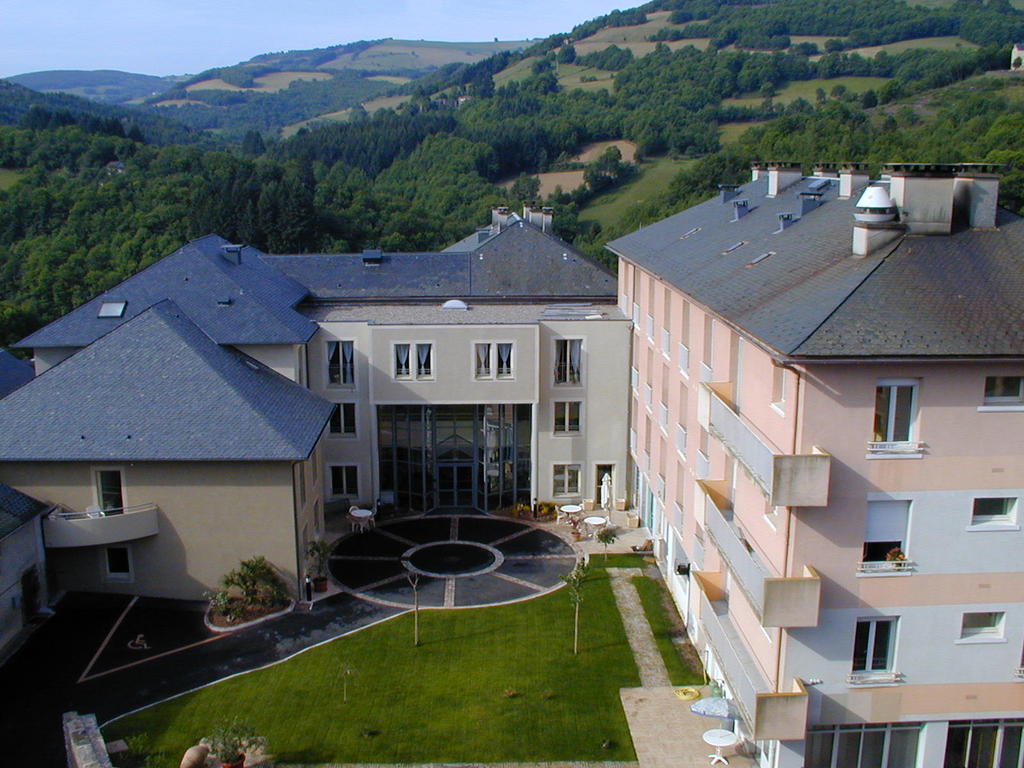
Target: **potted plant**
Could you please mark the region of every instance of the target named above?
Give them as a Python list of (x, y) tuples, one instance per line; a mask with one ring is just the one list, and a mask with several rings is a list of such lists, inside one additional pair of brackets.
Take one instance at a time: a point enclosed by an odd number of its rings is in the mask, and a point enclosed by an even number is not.
[(325, 540), (313, 540), (307, 543), (306, 553), (313, 575), (314, 590), (318, 593), (326, 592), (328, 583), (327, 570), (328, 559), (332, 548), (331, 544)]
[(894, 563), (901, 563), (907, 560), (906, 554), (902, 550), (900, 547), (894, 547), (886, 553), (885, 558), (887, 562)]
[(257, 735), (255, 730), (249, 725), (236, 718), (229, 720), (221, 721), (214, 726), (211, 733), (205, 739), (211, 750), (220, 761), (223, 768), (242, 768), (248, 752), (266, 749), (266, 739)]

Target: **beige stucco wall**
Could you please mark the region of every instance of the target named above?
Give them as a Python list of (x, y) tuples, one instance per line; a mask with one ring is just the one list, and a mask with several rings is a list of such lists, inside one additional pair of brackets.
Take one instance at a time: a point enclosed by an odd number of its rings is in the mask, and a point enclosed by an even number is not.
[(160, 507), (158, 535), (129, 542), (134, 576), (131, 581), (111, 581), (105, 577), (104, 547), (49, 550), (48, 554), (57, 589), (112, 592), (195, 599), (216, 586), (221, 576), (243, 559), (262, 554), (280, 569), (290, 587), (295, 586), (299, 567), (291, 462), (62, 463), (0, 463), (0, 481), (39, 499), (80, 511), (97, 502), (93, 471), (98, 468), (122, 470), (126, 505), (152, 503)]

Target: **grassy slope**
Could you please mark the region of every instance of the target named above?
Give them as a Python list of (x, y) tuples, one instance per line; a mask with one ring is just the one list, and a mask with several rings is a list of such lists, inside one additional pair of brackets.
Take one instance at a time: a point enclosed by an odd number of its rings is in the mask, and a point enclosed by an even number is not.
[(13, 185), (26, 174), (22, 171), (12, 169), (0, 168), (0, 190), (9, 188)]
[(641, 164), (639, 176), (626, 184), (607, 193), (594, 198), (579, 214), (580, 220), (595, 221), (605, 227), (618, 221), (628, 208), (649, 198), (663, 191), (676, 174), (692, 161), (663, 157)]
[[(269, 741), (270, 749), (282, 762), (475, 762), (581, 760), (633, 760), (634, 753), (617, 691), (640, 683), (605, 573), (595, 568), (584, 587), (580, 655), (571, 655), (572, 610), (565, 590), (527, 602), (498, 608), (422, 612), (422, 647), (412, 648), (412, 617), (408, 614), (309, 651), (285, 663), (223, 682), (137, 713), (105, 729), (107, 740), (147, 732), (154, 750), (165, 754), (164, 765), (176, 766), (180, 754), (215, 722), (232, 713), (252, 723)], [(347, 665), (356, 671), (350, 678), (348, 703), (342, 702), (340, 670)]]
[[(878, 90), (887, 82), (889, 78), (848, 76), (834, 78), (805, 80), (792, 82), (777, 92), (773, 99), (777, 104), (788, 104), (801, 97), (814, 104), (817, 89), (822, 88), (827, 95), (837, 85), (845, 86), (849, 93), (860, 93), (872, 89)], [(759, 95), (745, 97), (722, 99), (722, 106), (759, 106), (763, 101), (763, 97)]]

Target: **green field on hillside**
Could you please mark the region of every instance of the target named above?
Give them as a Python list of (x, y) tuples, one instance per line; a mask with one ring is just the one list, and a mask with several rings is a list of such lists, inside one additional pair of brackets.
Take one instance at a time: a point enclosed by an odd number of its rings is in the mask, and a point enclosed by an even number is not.
[[(840, 85), (845, 87), (849, 93), (861, 93), (871, 89), (878, 90), (887, 82), (889, 78), (848, 76), (844, 77), (798, 81), (793, 82), (778, 90), (772, 101), (778, 104), (788, 104), (799, 98), (815, 103), (817, 89), (823, 89), (828, 96), (833, 88)], [(764, 97), (759, 95), (723, 99), (722, 106), (730, 106), (757, 107), (764, 101)]]
[(24, 172), (12, 169), (0, 168), (0, 190), (9, 188), (25, 175)]
[(722, 145), (736, 143), (741, 135), (754, 126), (763, 124), (765, 121), (747, 121), (743, 122), (735, 122), (725, 123), (720, 126), (719, 133), (719, 140)]
[(676, 174), (695, 160), (661, 157), (640, 164), (640, 175), (624, 185), (593, 199), (579, 214), (580, 220), (593, 221), (605, 227), (617, 222), (631, 206), (645, 201), (665, 190)]

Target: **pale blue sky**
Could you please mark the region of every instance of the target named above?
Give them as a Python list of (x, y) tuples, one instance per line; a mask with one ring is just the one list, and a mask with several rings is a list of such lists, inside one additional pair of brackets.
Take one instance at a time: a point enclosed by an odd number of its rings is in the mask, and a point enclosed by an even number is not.
[(634, 7), (601, 0), (362, 0), (0, 0), (0, 77), (49, 69), (115, 69), (157, 75), (194, 73), (216, 66), (230, 65), (267, 52), (321, 47), (364, 39), (393, 38), (470, 41), (529, 39), (566, 31), (576, 24), (619, 7)]

